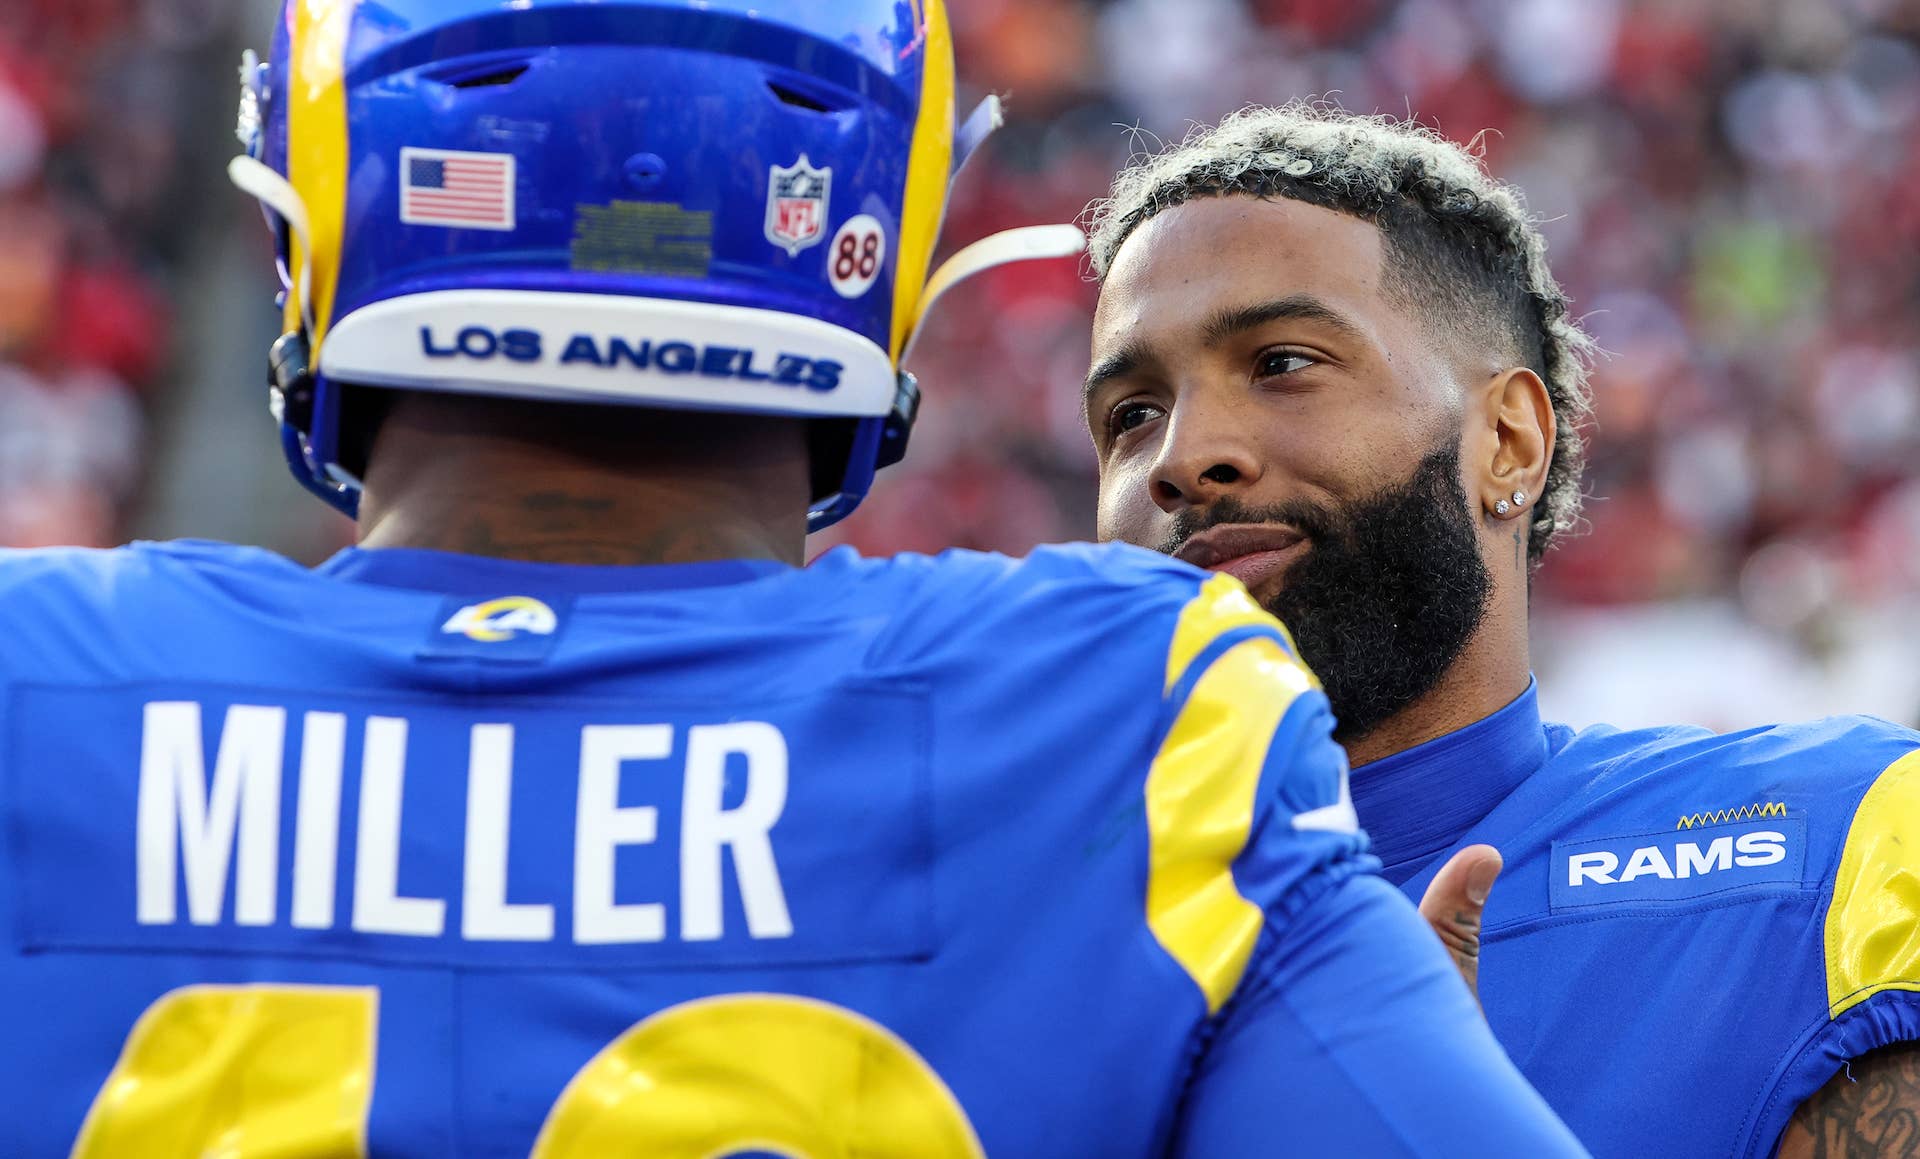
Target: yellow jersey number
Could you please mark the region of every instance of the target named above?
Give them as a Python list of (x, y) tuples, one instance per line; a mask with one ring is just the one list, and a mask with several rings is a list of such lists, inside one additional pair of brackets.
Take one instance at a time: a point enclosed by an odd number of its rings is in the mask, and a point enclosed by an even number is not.
[[(743, 1151), (770, 1152), (799, 1159), (838, 1159), (852, 1156), (909, 1159), (980, 1159), (983, 1153), (968, 1118), (944, 1082), (909, 1045), (878, 1024), (838, 1005), (787, 995), (748, 993), (701, 999), (666, 1008), (625, 1031), (576, 1073), (550, 1112), (533, 1148), (532, 1159), (566, 1159), (642, 1153), (667, 1159), (708, 1159)], [(140, 1017), (91, 1109), (72, 1152), (73, 1159), (103, 1159), (136, 1154), (154, 1159), (216, 1156), (226, 1159), (364, 1159), (377, 1041), (378, 990), (358, 987), (242, 985), (185, 987), (162, 996)]]

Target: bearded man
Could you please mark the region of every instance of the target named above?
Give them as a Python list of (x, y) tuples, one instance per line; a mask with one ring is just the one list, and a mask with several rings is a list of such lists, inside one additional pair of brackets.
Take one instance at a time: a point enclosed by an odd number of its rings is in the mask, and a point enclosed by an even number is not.
[(1479, 843), (1497, 847), (1508, 866), (1480, 927), (1479, 995), (1494, 1030), (1527, 1076), (1597, 1155), (1912, 1155), (1920, 1133), (1920, 734), (1865, 717), (1716, 734), (1694, 728), (1579, 730), (1540, 722), (1528, 665), (1528, 579), (1578, 511), (1589, 340), (1572, 318), (1518, 192), (1492, 179), (1465, 149), (1413, 124), (1295, 106), (1248, 110), (1124, 171), (1092, 214), (1092, 261), (1102, 284), (1084, 398), (1100, 465), (1099, 532), (1238, 577), (1291, 631), (1328, 693), (1353, 766), (1353, 802), (1391, 881), (1420, 898), (1449, 859)]

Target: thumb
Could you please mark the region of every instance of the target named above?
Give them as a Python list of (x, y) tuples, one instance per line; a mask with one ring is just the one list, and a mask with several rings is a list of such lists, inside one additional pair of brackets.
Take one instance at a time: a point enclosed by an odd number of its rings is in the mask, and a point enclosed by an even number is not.
[(1484, 908), (1494, 882), (1504, 866), (1500, 852), (1490, 845), (1479, 844), (1467, 847), (1454, 855), (1432, 880), (1418, 908), (1449, 951), (1468, 986), (1477, 995), (1480, 937)]

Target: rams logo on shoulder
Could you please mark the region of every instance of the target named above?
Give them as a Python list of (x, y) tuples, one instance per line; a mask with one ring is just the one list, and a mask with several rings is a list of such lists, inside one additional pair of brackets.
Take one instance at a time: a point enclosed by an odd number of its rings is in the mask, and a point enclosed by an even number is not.
[(1642, 904), (1690, 901), (1736, 889), (1757, 888), (1787, 890), (1801, 887), (1807, 848), (1804, 815), (1775, 815), (1762, 820), (1752, 819), (1679, 831), (1655, 831), (1587, 841), (1551, 843), (1555, 868), (1549, 882), (1550, 910), (1628, 902)]
[(537, 635), (551, 635), (557, 628), (557, 617), (552, 608), (542, 601), (529, 596), (506, 596), (459, 608), (443, 625), (441, 630), (446, 633), (457, 633), (479, 642), (498, 642), (512, 639), (522, 633)]

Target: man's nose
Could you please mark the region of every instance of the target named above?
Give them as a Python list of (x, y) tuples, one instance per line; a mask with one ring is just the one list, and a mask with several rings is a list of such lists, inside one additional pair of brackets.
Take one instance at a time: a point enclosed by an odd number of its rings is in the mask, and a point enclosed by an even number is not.
[(1227, 495), (1239, 493), (1260, 479), (1261, 467), (1251, 417), (1233, 408), (1191, 406), (1177, 409), (1168, 419), (1166, 434), (1148, 482), (1157, 506), (1170, 514), (1189, 507), (1205, 506)]

